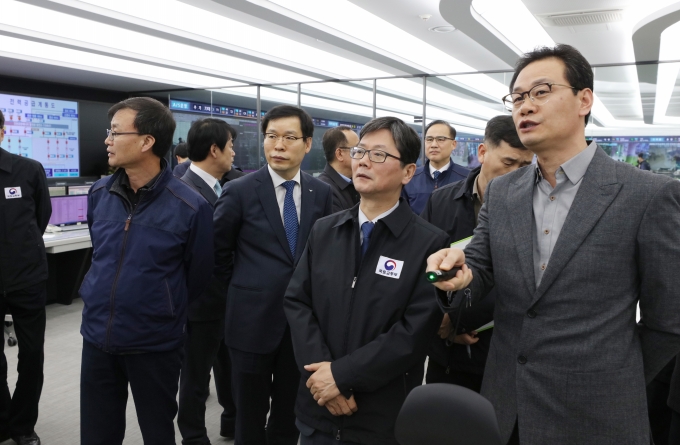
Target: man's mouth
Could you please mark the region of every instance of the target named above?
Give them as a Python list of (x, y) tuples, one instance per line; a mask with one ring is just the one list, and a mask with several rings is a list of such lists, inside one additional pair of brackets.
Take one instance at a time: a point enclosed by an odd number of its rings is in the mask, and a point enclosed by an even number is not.
[(530, 120), (524, 120), (523, 122), (522, 120), (519, 126), (520, 129), (530, 129), (540, 124)]

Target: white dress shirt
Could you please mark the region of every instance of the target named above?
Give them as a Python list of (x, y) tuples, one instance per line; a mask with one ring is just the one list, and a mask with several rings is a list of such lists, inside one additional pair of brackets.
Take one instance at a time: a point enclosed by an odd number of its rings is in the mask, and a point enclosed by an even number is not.
[[(370, 222), (375, 223), (379, 220), (389, 215), (396, 210), (399, 205), (399, 200), (397, 200), (396, 204), (391, 208), (385, 212), (379, 215), (372, 220), (369, 220), (359, 206), (358, 218), (359, 228), (361, 228), (364, 222)], [(360, 231), (360, 242), (363, 243), (363, 232)]]
[(218, 179), (214, 177), (202, 169), (192, 162), (189, 167), (189, 169), (199, 176), (214, 192), (215, 190), (215, 185), (218, 181)]
[(445, 165), (445, 166), (438, 170), (434, 168), (431, 162), (429, 164), (430, 177), (434, 178), (434, 172), (436, 171), (440, 171), (438, 172), (442, 173), (450, 168), (451, 162), (450, 160), (450, 162)]
[[(279, 175), (268, 165), (268, 170), (272, 179), (281, 217), (283, 222), (283, 211), (286, 192), (286, 188), (282, 184), (287, 181)], [(301, 174), (299, 169), (297, 173), (292, 180), (296, 182), (293, 192), (293, 201), (294, 199), (298, 219), (298, 223), (300, 221), (301, 203), (301, 184), (300, 180)]]

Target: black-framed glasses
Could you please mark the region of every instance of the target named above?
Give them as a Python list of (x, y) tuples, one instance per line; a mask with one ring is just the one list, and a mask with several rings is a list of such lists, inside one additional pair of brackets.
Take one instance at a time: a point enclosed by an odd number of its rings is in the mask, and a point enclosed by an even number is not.
[(579, 92), (579, 89), (568, 85), (553, 83), (541, 83), (536, 85), (529, 90), (524, 92), (511, 93), (503, 97), (502, 101), (508, 111), (512, 111), (521, 107), (525, 100), (526, 95), (534, 104), (541, 105), (545, 104), (549, 100), (553, 85), (554, 86), (560, 86), (573, 89)]
[(455, 138), (446, 137), (442, 136), (437, 136), (439, 137), (427, 137), (426, 136), (425, 141), (427, 144), (431, 144), (436, 140), (438, 144), (442, 144), (446, 142), (446, 140), (456, 141), (455, 140)]
[(350, 157), (353, 159), (362, 159), (367, 153), (370, 161), (376, 163), (383, 163), (386, 161), (387, 157), (391, 157), (400, 161), (401, 161), (401, 158), (390, 154), (384, 151), (380, 150), (369, 150), (359, 147), (352, 147), (350, 150)]
[(264, 143), (274, 143), (280, 139), (282, 139), (284, 145), (289, 145), (293, 144), (298, 140), (307, 138), (303, 136), (302, 137), (298, 137), (291, 135), (284, 135), (280, 136), (274, 133), (264, 133)]
[(106, 130), (107, 135), (107, 139), (111, 138), (111, 140), (115, 140), (116, 137), (122, 135), (141, 135), (144, 133), (134, 132), (116, 132), (109, 129)]

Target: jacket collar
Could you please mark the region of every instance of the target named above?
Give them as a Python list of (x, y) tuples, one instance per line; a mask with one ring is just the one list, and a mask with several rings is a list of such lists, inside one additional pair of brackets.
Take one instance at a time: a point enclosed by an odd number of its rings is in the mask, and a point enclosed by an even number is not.
[[(385, 217), (380, 219), (376, 224), (383, 222), (397, 239), (411, 221), (411, 219), (416, 216), (403, 198), (399, 198), (399, 205), (392, 213)], [(358, 215), (360, 203), (350, 209), (344, 212), (344, 214), (333, 227), (337, 227), (350, 221), (356, 222), (358, 225)]]
[(5, 171), (9, 173), (12, 171), (12, 160), (9, 152), (1, 148), (0, 149), (0, 169)]
[[(167, 161), (163, 158), (161, 158), (161, 171), (157, 177), (151, 181), (151, 183), (143, 186), (147, 188), (146, 192), (151, 199), (161, 191), (173, 176)], [(121, 168), (114, 173), (107, 182), (106, 187), (110, 192), (114, 192), (126, 196), (125, 190), (123, 188), (121, 182), (125, 173), (125, 170)]]
[(458, 192), (454, 197), (454, 199), (459, 199), (463, 197), (471, 198), (473, 193), (474, 183), (481, 170), (481, 165), (471, 171), (467, 177), (464, 181), (464, 186), (460, 188)]
[(324, 171), (333, 182), (342, 190), (346, 188), (351, 185), (351, 183), (343, 179), (340, 175), (330, 164), (326, 164)]

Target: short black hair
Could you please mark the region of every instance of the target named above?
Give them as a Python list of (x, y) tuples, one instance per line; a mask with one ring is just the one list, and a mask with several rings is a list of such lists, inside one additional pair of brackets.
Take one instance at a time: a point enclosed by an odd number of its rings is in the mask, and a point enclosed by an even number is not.
[(199, 162), (204, 160), (208, 157), (212, 145), (215, 144), (222, 152), (232, 136), (231, 126), (223, 120), (214, 118), (204, 118), (193, 122), (188, 133), (187, 139), (188, 157), (193, 162)]
[(133, 124), (135, 128), (139, 133), (153, 136), (155, 140), (152, 150), (153, 154), (160, 158), (164, 157), (172, 145), (172, 140), (176, 125), (174, 118), (171, 111), (167, 107), (157, 100), (149, 97), (134, 97), (122, 101), (112, 106), (108, 112), (108, 117), (110, 121), (117, 112), (126, 109), (130, 109), (137, 112)]
[(453, 139), (457, 138), (456, 137), (457, 132), (456, 132), (455, 128), (446, 121), (442, 120), (436, 120), (431, 122), (426, 126), (424, 136), (422, 137), (426, 137), (427, 133), (432, 126), (437, 125), (444, 125), (448, 127), (449, 128), (450, 136)]
[(188, 158), (188, 153), (187, 144), (184, 142), (179, 142), (174, 149), (174, 155), (183, 158)]
[(501, 141), (508, 143), (511, 147), (519, 149), (526, 150), (526, 148), (522, 143), (518, 135), (512, 116), (508, 115), (499, 115), (489, 120), (487, 123), (484, 136), (484, 142), (494, 147), (500, 146)]
[(417, 132), (400, 119), (395, 117), (388, 116), (374, 119), (370, 121), (361, 129), (360, 138), (361, 139), (368, 134), (382, 129), (386, 129), (390, 131), (400, 154), (402, 167), (407, 164), (415, 163), (420, 155), (421, 147), (422, 142)]
[(352, 131), (350, 127), (345, 125), (341, 125), (330, 129), (323, 134), (322, 143), (324, 153), (327, 163), (332, 163), (335, 159), (335, 151), (340, 146), (348, 143), (345, 133), (345, 131)]
[[(573, 92), (575, 96), (579, 91), (587, 88), (594, 91), (594, 74), (591, 66), (584, 56), (575, 48), (566, 44), (558, 44), (554, 47), (539, 47), (532, 51), (524, 54), (517, 62), (515, 67), (515, 71), (509, 86), (509, 91), (512, 92), (516, 80), (520, 72), (531, 63), (549, 58), (556, 58), (562, 61), (565, 66), (565, 77), (571, 86), (575, 88)], [(585, 118), (585, 123), (587, 126), (591, 112)]]
[(280, 105), (274, 107), (266, 113), (262, 120), (261, 126), (261, 130), (263, 134), (266, 132), (269, 122), (273, 120), (289, 117), (297, 117), (299, 118), (303, 138), (309, 138), (313, 137), (314, 129), (313, 121), (310, 115), (301, 108), (288, 105)]
[(640, 152), (636, 155), (640, 158), (644, 159), (645, 157), (645, 156), (644, 152)]
[(2, 129), (4, 127), (5, 119), (3, 114), (1, 110), (0, 111), (0, 129)]

